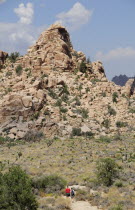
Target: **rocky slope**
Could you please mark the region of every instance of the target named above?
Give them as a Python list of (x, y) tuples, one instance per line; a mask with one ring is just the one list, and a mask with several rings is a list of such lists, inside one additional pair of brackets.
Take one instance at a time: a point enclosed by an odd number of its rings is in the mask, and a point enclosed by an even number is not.
[(28, 133), (35, 133), (41, 135), (42, 132), (46, 137), (51, 138), (55, 136), (64, 137), (68, 137), (71, 135), (113, 135), (117, 133), (134, 132), (135, 110), (135, 95), (133, 79), (129, 80), (125, 87), (116, 86), (113, 82), (108, 81), (105, 75), (104, 69), (100, 61), (89, 63), (86, 62), (86, 56), (81, 52), (77, 52), (74, 50), (70, 41), (70, 37), (66, 29), (59, 25), (52, 25), (49, 29), (41, 34), (35, 45), (30, 48), (25, 56), (18, 58), (15, 64), (6, 59), (0, 72), (0, 135), (8, 136), (13, 139), (20, 139), (26, 137)]

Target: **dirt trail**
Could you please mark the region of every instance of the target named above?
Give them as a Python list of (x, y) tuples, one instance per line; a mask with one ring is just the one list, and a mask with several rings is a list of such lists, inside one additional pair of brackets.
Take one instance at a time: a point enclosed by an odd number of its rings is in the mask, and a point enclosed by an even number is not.
[(89, 202), (85, 201), (75, 201), (73, 202), (72, 202), (71, 206), (72, 210), (97, 210), (99, 209), (95, 206), (91, 206), (91, 204)]

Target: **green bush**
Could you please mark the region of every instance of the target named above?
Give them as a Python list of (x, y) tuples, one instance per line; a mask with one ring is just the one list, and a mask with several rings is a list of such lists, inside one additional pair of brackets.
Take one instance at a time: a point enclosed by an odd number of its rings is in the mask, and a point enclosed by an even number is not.
[(101, 96), (102, 95), (104, 97), (106, 97), (106, 92), (102, 92)]
[(81, 104), (81, 103), (78, 97), (77, 96), (74, 98), (75, 104), (76, 106), (80, 106)]
[(80, 128), (72, 128), (72, 136), (81, 136), (82, 135), (81, 130)]
[(65, 113), (69, 110), (66, 108), (60, 107), (60, 112)]
[(110, 210), (123, 210), (123, 208), (121, 204), (117, 204), (117, 205), (111, 208)]
[(61, 177), (57, 175), (48, 175), (50, 176), (46, 176), (39, 178), (38, 179), (33, 181), (33, 187), (38, 189), (41, 190), (45, 191), (47, 193), (54, 193), (59, 191), (65, 188), (66, 184), (67, 184), (66, 180), (65, 180)]
[(111, 115), (115, 116), (116, 115), (116, 111), (112, 108), (110, 107), (112, 106), (108, 106), (108, 113)]
[(43, 138), (44, 134), (43, 133), (39, 131), (35, 131), (31, 130), (32, 131), (28, 131), (25, 135), (23, 139), (26, 141), (31, 142), (39, 141)]
[(9, 60), (13, 63), (15, 63), (18, 57), (20, 57), (20, 53), (18, 52), (14, 52), (12, 53), (8, 56)]
[(87, 68), (86, 64), (82, 61), (80, 65), (80, 69), (79, 67), (80, 72), (85, 73), (86, 73), (87, 69)]
[(55, 106), (61, 107), (62, 103), (62, 100), (60, 99), (58, 99), (55, 104)]
[(112, 96), (113, 103), (114, 102), (118, 103), (117, 102), (118, 94), (117, 92), (114, 92)]
[(92, 84), (96, 84), (96, 82), (100, 82), (100, 80), (96, 78), (95, 78), (91, 80)]
[(68, 87), (65, 83), (62, 88), (62, 94), (66, 94), (69, 95), (70, 94), (68, 88)]
[(69, 99), (67, 94), (65, 93), (64, 93), (61, 98), (61, 100), (65, 102), (66, 103), (67, 103)]
[(53, 98), (53, 99), (57, 99), (58, 97), (56, 93), (55, 93), (53, 89), (49, 88), (48, 91), (49, 96)]
[(21, 65), (18, 65), (15, 70), (16, 70), (17, 77), (18, 75), (19, 77), (22, 73), (22, 69), (23, 70)]
[(109, 119), (105, 119), (102, 123), (102, 124), (105, 128), (109, 128), (110, 126), (110, 120)]
[(73, 110), (73, 112), (79, 114), (83, 116), (81, 117), (85, 119), (88, 118), (88, 113), (90, 112), (86, 109), (84, 108), (80, 108), (82, 109)]
[(88, 192), (80, 189), (78, 190), (77, 191), (75, 197), (77, 201), (83, 201), (87, 200), (89, 196), (90, 196)]
[(97, 170), (97, 179), (99, 183), (104, 185), (107, 186), (111, 186), (113, 184), (114, 180), (114, 179), (118, 177), (118, 166), (113, 159), (109, 158), (103, 158), (98, 161), (96, 166)]
[(129, 113), (135, 113), (135, 108), (133, 108), (129, 110)]
[(100, 138), (96, 140), (99, 142), (110, 143), (111, 142), (111, 138), (110, 138), (106, 136), (100, 136)]
[(116, 125), (118, 128), (125, 127), (128, 125), (127, 122), (118, 121), (117, 120)]
[(3, 175), (4, 174), (0, 173), (0, 209), (12, 209), (17, 210), (21, 209), (36, 210), (38, 206), (36, 201), (35, 197), (32, 192), (32, 184), (31, 180), (25, 172), (18, 166), (13, 166), (10, 170)]
[(91, 90), (90, 89), (88, 86), (86, 89), (86, 93), (87, 93)]
[(117, 188), (123, 187), (123, 183), (121, 181), (117, 181), (115, 184), (115, 186), (119, 187)]

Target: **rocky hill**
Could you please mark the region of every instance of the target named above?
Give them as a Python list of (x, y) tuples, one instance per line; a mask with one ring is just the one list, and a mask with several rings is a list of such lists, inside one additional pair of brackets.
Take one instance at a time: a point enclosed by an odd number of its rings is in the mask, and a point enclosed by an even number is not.
[(27, 138), (28, 134), (41, 136), (39, 135), (43, 134), (48, 138), (52, 138), (55, 136), (64, 137), (84, 135), (92, 136), (93, 135), (97, 136), (102, 135), (113, 135), (117, 133), (133, 133), (135, 129), (134, 120), (135, 122), (135, 101), (134, 80), (132, 79), (123, 87), (116, 85), (112, 82), (108, 81), (105, 75), (104, 68), (100, 61), (89, 63), (86, 62), (86, 57), (82, 52), (78, 52), (74, 50), (71, 43), (69, 34), (65, 28), (60, 25), (52, 25), (49, 29), (41, 34), (35, 45), (29, 48), (27, 54), (22, 57), (19, 57), (15, 63), (12, 63), (8, 58), (1, 61), (2, 66), (0, 72), (0, 135), (9, 137), (12, 139), (16, 139)]
[(132, 77), (128, 77), (125, 75), (118, 75), (120, 76), (116, 76), (112, 78), (112, 80), (116, 85), (125, 86), (126, 82), (130, 79), (132, 79)]

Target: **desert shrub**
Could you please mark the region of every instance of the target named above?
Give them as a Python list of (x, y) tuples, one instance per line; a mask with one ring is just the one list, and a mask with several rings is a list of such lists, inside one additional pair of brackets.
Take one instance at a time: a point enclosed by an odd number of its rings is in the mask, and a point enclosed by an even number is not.
[(62, 100), (60, 99), (58, 99), (55, 104), (55, 106), (61, 107), (62, 103)]
[(91, 90), (90, 89), (88, 86), (86, 89), (86, 93), (87, 93)]
[(109, 128), (110, 126), (110, 120), (109, 119), (105, 119), (102, 123), (102, 124), (105, 128)]
[(75, 196), (76, 200), (83, 201), (87, 200), (88, 194), (88, 192), (80, 189), (78, 190), (77, 191)]
[(116, 111), (110, 106), (108, 106), (108, 113), (111, 115), (115, 116), (116, 115)]
[(17, 59), (20, 55), (20, 53), (18, 52), (14, 52), (12, 53), (8, 56), (9, 60), (13, 63), (15, 63)]
[(110, 143), (111, 142), (111, 138), (106, 136), (100, 136), (100, 138), (96, 140), (99, 142)]
[(7, 138), (0, 136), (0, 144), (5, 144), (3, 143), (7, 142)]
[(47, 193), (54, 193), (59, 191), (65, 188), (66, 184), (67, 184), (66, 180), (61, 177), (57, 175), (48, 175), (50, 176), (46, 176), (36, 179), (37, 180), (33, 180), (33, 187), (37, 189), (45, 191)]
[(129, 110), (129, 113), (135, 113), (135, 108), (133, 108)]
[(81, 104), (81, 103), (78, 97), (77, 96), (74, 98), (75, 104), (76, 106), (80, 106)]
[(66, 103), (67, 103), (69, 99), (67, 94), (65, 93), (64, 93), (61, 98), (61, 100), (65, 102)]
[(114, 92), (112, 96), (112, 101), (117, 103), (118, 93), (116, 92)]
[(53, 89), (49, 88), (48, 91), (48, 95), (54, 99), (57, 99), (58, 97), (56, 93), (55, 93)]
[(47, 108), (44, 112), (44, 115), (50, 115), (50, 112)]
[(82, 135), (81, 130), (80, 128), (74, 128), (76, 127), (72, 128), (72, 136), (81, 136)]
[(118, 204), (113, 207), (109, 209), (111, 210), (123, 210), (123, 208), (121, 204)]
[(22, 70), (23, 70), (21, 65), (18, 65), (15, 70), (18, 77), (19, 76), (22, 74)]
[(88, 115), (89, 111), (87, 109), (83, 108), (75, 110), (71, 110), (75, 113), (82, 115), (82, 118), (86, 119), (87, 117), (88, 119)]
[(32, 117), (32, 121), (34, 119), (38, 119), (40, 114), (40, 112), (35, 112)]
[(101, 96), (102, 95), (104, 97), (106, 97), (106, 92), (102, 92)]
[(7, 74), (6, 75), (7, 77), (12, 75), (12, 73), (13, 72), (9, 71), (5, 73)]
[(86, 137), (93, 137), (95, 135), (90, 131), (86, 131), (88, 132), (82, 132), (82, 135)]
[(118, 128), (125, 127), (128, 125), (127, 122), (118, 121), (117, 120), (116, 125)]
[(100, 80), (96, 78), (95, 78), (91, 80), (92, 84), (96, 84), (96, 82), (100, 82)]
[(121, 181), (117, 181), (115, 184), (115, 186), (119, 187), (117, 188), (123, 187), (123, 183)]
[(87, 69), (87, 68), (86, 64), (82, 61), (80, 65), (80, 69), (79, 67), (80, 72), (85, 73), (86, 73)]
[(62, 88), (62, 94), (66, 94), (69, 95), (70, 94), (68, 88), (68, 87), (65, 83)]
[(74, 74), (77, 74), (79, 70), (77, 68), (75, 69), (74, 70)]
[(69, 200), (61, 197), (58, 197), (55, 203), (55, 210), (71, 210), (71, 205)]
[(44, 135), (42, 132), (36, 131), (30, 130), (32, 131), (28, 131), (25, 135), (23, 139), (26, 141), (31, 142), (33, 142), (38, 141), (42, 139)]
[(27, 174), (18, 166), (14, 166), (8, 170), (10, 171), (4, 174), (0, 173), (0, 209), (16, 209), (14, 210), (21, 209), (36, 210), (38, 206), (34, 195), (32, 192), (32, 184), (31, 180)]
[(65, 113), (69, 110), (66, 108), (60, 107), (60, 112)]
[(90, 57), (87, 58), (87, 63), (90, 64), (91, 62)]
[(99, 160), (96, 165), (97, 173), (97, 179), (99, 183), (104, 185), (107, 186), (111, 186), (113, 184), (114, 180), (114, 179), (118, 177), (118, 166), (113, 159), (109, 158), (103, 158)]

